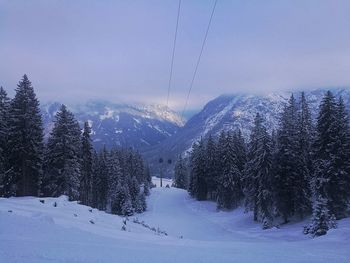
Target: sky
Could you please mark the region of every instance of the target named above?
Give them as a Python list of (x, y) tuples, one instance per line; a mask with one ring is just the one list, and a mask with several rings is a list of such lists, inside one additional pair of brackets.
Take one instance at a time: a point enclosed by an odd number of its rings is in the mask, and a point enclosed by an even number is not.
[[(118, 102), (166, 103), (172, 48), (175, 30), (178, 0), (131, 0), (125, 1), (100, 0), (0, 0), (0, 84), (11, 94), (24, 73), (28, 75), (41, 102), (56, 101), (67, 103), (80, 103), (92, 99), (101, 99)], [(262, 93), (273, 91), (286, 91), (324, 87), (350, 86), (350, 1), (344, 0), (275, 0), (219, 0), (215, 12), (189, 101), (188, 109), (197, 109), (213, 98), (222, 94), (241, 92)], [(214, 0), (182, 0), (169, 106), (176, 110), (183, 108)]]

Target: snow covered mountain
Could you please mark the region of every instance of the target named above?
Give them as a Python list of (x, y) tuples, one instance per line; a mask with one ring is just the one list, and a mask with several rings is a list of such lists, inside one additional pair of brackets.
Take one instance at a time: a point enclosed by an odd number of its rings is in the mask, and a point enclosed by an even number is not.
[[(178, 154), (185, 153), (190, 150), (193, 143), (202, 137), (205, 138), (211, 134), (215, 136), (222, 130), (233, 130), (237, 128), (241, 129), (244, 136), (248, 138), (256, 113), (261, 113), (266, 120), (266, 125), (270, 132), (277, 128), (280, 114), (287, 102), (291, 94), (287, 92), (279, 93), (271, 93), (264, 95), (238, 94), (220, 96), (206, 104), (202, 110), (191, 118), (176, 134), (165, 140), (159, 145), (149, 148), (145, 153), (146, 158), (157, 167), (157, 161), (160, 157), (158, 153), (163, 152), (166, 158), (175, 159)], [(315, 119), (317, 114), (319, 105), (324, 94), (329, 89), (316, 89), (318, 90), (307, 91), (306, 96), (312, 113)], [(336, 97), (342, 96), (348, 109), (350, 109), (350, 89), (338, 88), (331, 90)], [(298, 99), (300, 92), (293, 93)]]
[[(75, 115), (82, 127), (83, 121), (88, 121), (92, 129), (92, 138), (95, 146), (98, 148), (102, 147), (104, 144), (109, 147), (116, 146), (120, 146), (133, 147), (137, 149), (158, 144), (163, 140), (175, 134), (184, 123), (180, 116), (164, 106), (158, 105), (136, 105), (118, 104), (105, 101), (90, 101), (85, 104), (68, 106), (68, 107)], [(44, 104), (41, 108), (44, 122), (45, 133), (46, 137), (48, 136), (53, 124), (54, 117), (61, 104), (57, 102)]]

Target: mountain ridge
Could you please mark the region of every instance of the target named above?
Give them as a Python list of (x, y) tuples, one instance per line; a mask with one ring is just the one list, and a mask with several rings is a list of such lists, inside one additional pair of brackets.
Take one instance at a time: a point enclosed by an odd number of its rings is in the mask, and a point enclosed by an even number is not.
[[(261, 113), (265, 119), (265, 124), (270, 133), (273, 129), (277, 129), (280, 115), (289, 98), (292, 93), (299, 99), (301, 91), (294, 92), (274, 92), (257, 95), (247, 93), (227, 94), (221, 95), (210, 101), (204, 106), (202, 110), (191, 118), (186, 123), (177, 133), (163, 141), (158, 145), (151, 146), (143, 153), (148, 161), (155, 167), (152, 171), (156, 172), (160, 170), (157, 163), (159, 156), (160, 149), (164, 149), (165, 155), (161, 158), (174, 159), (180, 154), (186, 155), (191, 149), (193, 143), (201, 138), (206, 138), (210, 135), (217, 136), (221, 130), (231, 130), (240, 129), (245, 139), (248, 139), (256, 113)], [(326, 90), (331, 90), (336, 97), (342, 96), (348, 110), (350, 110), (350, 88), (321, 88), (313, 90), (306, 90), (305, 94), (309, 104), (313, 119), (315, 119), (318, 111), (318, 107)], [(169, 167), (168, 172), (172, 171)]]
[[(159, 143), (166, 138), (173, 135), (184, 123), (181, 117), (174, 111), (164, 106), (155, 104), (145, 105), (147, 104), (138, 104), (114, 103), (107, 101), (91, 100), (83, 104), (66, 105), (75, 115), (82, 128), (83, 121), (88, 121), (92, 130), (92, 139), (95, 147), (100, 148), (104, 145), (110, 148), (116, 146), (137, 148), (135, 149), (141, 149), (147, 146), (154, 145)], [(47, 138), (52, 128), (56, 113), (62, 104), (58, 102), (49, 102), (41, 106), (41, 109), (43, 117), (45, 138)]]

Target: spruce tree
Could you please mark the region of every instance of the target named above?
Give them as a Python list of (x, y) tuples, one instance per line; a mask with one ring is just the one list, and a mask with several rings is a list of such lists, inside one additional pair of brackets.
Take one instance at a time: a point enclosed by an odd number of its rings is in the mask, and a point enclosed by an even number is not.
[(245, 196), (245, 206), (247, 211), (254, 211), (254, 221), (258, 221), (258, 216), (257, 197), (259, 186), (259, 182), (257, 173), (259, 168), (255, 163), (258, 158), (259, 158), (258, 154), (258, 150), (260, 141), (259, 141), (264, 129), (263, 124), (263, 119), (261, 115), (257, 113), (254, 120), (254, 124), (250, 136), (250, 140), (248, 144), (248, 150), (247, 157), (248, 160), (246, 164), (243, 179), (243, 189)]
[(243, 194), (241, 184), (242, 174), (238, 166), (240, 164), (239, 160), (237, 156), (237, 149), (234, 144), (235, 142), (233, 137), (231, 133), (228, 133), (225, 139), (225, 142), (223, 146), (223, 152), (220, 162), (222, 166), (221, 175), (220, 173), (217, 180), (218, 182), (218, 208), (224, 208), (229, 209), (237, 207), (243, 197)]
[(132, 176), (132, 177), (130, 181), (129, 189), (131, 202), (134, 210), (139, 206), (138, 201), (139, 201), (138, 198), (141, 192), (140, 191), (140, 185), (136, 178), (136, 176)]
[(11, 189), (8, 188), (7, 182), (11, 182), (13, 180), (9, 177), (10, 173), (8, 162), (8, 149), (7, 145), (8, 141), (8, 119), (10, 100), (7, 96), (7, 94), (3, 87), (0, 87), (0, 196), (11, 196)]
[(338, 216), (338, 217), (342, 216), (343, 212), (342, 210), (338, 210), (339, 207), (337, 203), (338, 202), (343, 200), (338, 200), (336, 193), (339, 181), (338, 173), (342, 167), (337, 165), (338, 151), (339, 144), (337, 142), (339, 135), (339, 123), (337, 119), (339, 117), (339, 113), (335, 98), (329, 90), (323, 98), (319, 108), (320, 108), (317, 120), (316, 133), (314, 144), (314, 167), (315, 167), (311, 183), (314, 202), (313, 207), (313, 214), (311, 222), (307, 232), (315, 236), (326, 234), (327, 230), (335, 225), (332, 222), (334, 217)]
[(43, 127), (38, 101), (31, 83), (25, 74), (17, 86), (15, 96), (10, 104), (8, 127), (8, 155), (9, 166), (12, 172), (12, 181), (8, 183), (8, 187), (14, 189), (16, 196), (24, 196), (29, 195), (38, 196), (40, 187), (42, 174), (43, 154), (44, 145), (43, 142)]
[(330, 181), (330, 196), (331, 200), (330, 205), (330, 209), (338, 219), (345, 217), (350, 199), (350, 135), (349, 120), (347, 112), (342, 97), (340, 97), (336, 105), (336, 122), (335, 147), (336, 151), (333, 159), (334, 173)]
[(105, 146), (100, 152), (96, 161), (95, 166), (96, 166), (95, 170), (93, 187), (93, 191), (95, 195), (94, 199), (95, 199), (97, 204), (97, 208), (101, 210), (106, 210), (107, 208), (109, 192), (109, 182), (110, 180), (107, 162), (108, 156), (108, 152)]
[(278, 211), (283, 218), (284, 222), (288, 222), (288, 219), (297, 213), (302, 217), (307, 210), (308, 204), (308, 196), (304, 190), (307, 185), (305, 182), (307, 171), (304, 171), (305, 166), (300, 151), (299, 142), (298, 119), (297, 105), (294, 96), (292, 95), (281, 116), (280, 124), (278, 134), (278, 146), (276, 154), (275, 181), (274, 183), (276, 195), (276, 203)]
[(244, 138), (240, 129), (237, 129), (233, 134), (233, 143), (236, 155), (237, 161), (237, 167), (240, 171), (242, 174), (244, 171), (245, 165), (247, 161), (247, 151), (246, 144)]
[(91, 202), (90, 206), (95, 207), (93, 208), (98, 208), (99, 198), (99, 191), (98, 187), (99, 179), (99, 158), (98, 154), (94, 149), (92, 157), (92, 176), (91, 181), (92, 179), (91, 186)]
[(311, 211), (311, 193), (310, 184), (312, 169), (313, 171), (311, 156), (312, 150), (312, 146), (314, 131), (312, 123), (311, 114), (304, 92), (303, 91), (301, 95), (300, 106), (298, 117), (297, 129), (298, 147), (297, 151), (298, 153), (298, 160), (299, 164), (297, 168), (298, 174), (295, 179), (294, 184), (294, 199), (295, 213), (299, 215), (302, 218)]
[(244, 177), (244, 191), (246, 200), (245, 203), (247, 210), (252, 210), (254, 214), (254, 220), (262, 223), (264, 229), (271, 227), (273, 219), (273, 211), (275, 206), (274, 201), (272, 165), (272, 149), (271, 138), (267, 132), (263, 123), (263, 119), (260, 114), (257, 114), (254, 121), (254, 125), (251, 134), (248, 151), (248, 163), (247, 161)]
[(175, 176), (174, 185), (175, 187), (183, 189), (187, 189), (188, 185), (188, 178), (186, 165), (184, 159), (183, 159), (180, 154), (175, 165), (175, 173), (174, 178)]
[(204, 169), (205, 169), (204, 173), (208, 196), (210, 200), (215, 200), (216, 196), (217, 189), (217, 185), (216, 183), (218, 178), (217, 170), (218, 172), (217, 165), (217, 150), (215, 142), (211, 134), (208, 138), (204, 152), (204, 156), (205, 160), (204, 165)]
[(263, 229), (271, 228), (274, 216), (273, 211), (275, 207), (274, 198), (273, 180), (272, 165), (272, 149), (271, 138), (264, 128), (263, 128), (260, 136), (256, 154), (253, 162), (258, 180), (257, 207), (258, 220), (263, 224)]
[(207, 188), (205, 170), (206, 165), (205, 164), (205, 145), (203, 139), (193, 144), (190, 163), (191, 170), (190, 173), (190, 181), (189, 190), (190, 194), (198, 200), (207, 200)]
[(219, 209), (230, 209), (235, 208), (238, 206), (241, 196), (241, 190), (239, 187), (238, 183), (241, 177), (241, 173), (237, 167), (235, 163), (230, 166), (226, 167), (224, 172), (218, 179), (218, 190), (217, 205)]
[(82, 140), (81, 161), (81, 168), (80, 191), (80, 201), (85, 205), (89, 205), (91, 204), (92, 192), (92, 169), (93, 155), (92, 157), (93, 151), (92, 142), (90, 137), (91, 131), (91, 129), (87, 121), (84, 124), (84, 128), (82, 136)]
[(330, 162), (326, 160), (319, 160), (321, 159), (315, 161), (316, 167), (315, 172), (313, 180), (313, 192), (314, 198), (312, 219), (310, 225), (305, 229), (304, 234), (310, 234), (314, 237), (325, 235), (329, 229), (336, 227), (335, 217), (333, 213), (329, 209), (329, 202), (328, 187), (330, 180), (328, 175), (323, 171), (327, 171), (331, 166)]
[(45, 160), (44, 194), (48, 196), (54, 196), (67, 195), (70, 200), (78, 200), (79, 196), (79, 190), (81, 173), (80, 164), (81, 137), (81, 133), (79, 125), (74, 116), (66, 107), (65, 105), (62, 105), (56, 116), (53, 129), (48, 140), (45, 158)]
[(125, 183), (122, 179), (122, 175), (120, 162), (118, 158), (118, 154), (116, 151), (112, 151), (109, 153), (107, 153), (106, 166), (107, 166), (108, 190), (108, 198), (107, 196), (108, 202), (108, 207), (111, 206), (116, 198), (116, 188), (120, 182), (123, 186)]

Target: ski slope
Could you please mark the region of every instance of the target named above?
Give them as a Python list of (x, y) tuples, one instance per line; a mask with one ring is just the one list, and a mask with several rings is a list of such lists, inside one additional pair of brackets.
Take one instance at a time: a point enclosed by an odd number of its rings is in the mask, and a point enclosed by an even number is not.
[[(349, 248), (350, 238), (350, 219), (339, 221), (339, 228), (331, 231), (324, 237), (312, 239), (302, 234), (303, 223), (285, 226), (279, 229), (261, 230), (259, 225), (251, 222), (251, 216), (243, 213), (241, 209), (231, 212), (217, 212), (212, 202), (198, 202), (191, 199), (185, 191), (173, 188), (153, 188), (148, 201), (148, 212), (128, 219), (125, 232), (120, 230), (123, 225), (123, 218), (105, 213), (73, 202), (68, 202), (65, 197), (40, 199), (31, 197), (20, 198), (0, 199), (0, 263), (24, 262), (28, 263), (41, 262), (72, 262), (76, 263), (103, 262), (165, 262), (169, 263), (182, 262), (206, 263), (219, 262), (339, 262), (349, 262), (350, 254)], [(153, 227), (168, 234), (160, 234), (149, 229)], [(148, 228), (133, 222), (143, 222)], [(38, 200), (44, 200), (43, 204)]]

